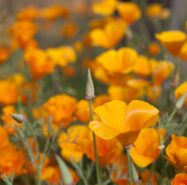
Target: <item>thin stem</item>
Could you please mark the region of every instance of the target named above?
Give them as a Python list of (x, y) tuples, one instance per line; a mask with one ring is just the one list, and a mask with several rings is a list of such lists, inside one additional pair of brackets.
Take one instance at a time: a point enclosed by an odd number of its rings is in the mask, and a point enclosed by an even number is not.
[(89, 185), (85, 176), (83, 173), (83, 169), (82, 171), (81, 167), (78, 167), (80, 166), (75, 163), (73, 161), (72, 163), (77, 172), (79, 176), (82, 180), (84, 185)]
[(131, 160), (130, 154), (129, 150), (131, 149), (127, 148), (126, 149), (127, 156), (128, 164), (128, 173), (130, 184), (131, 185), (133, 185), (132, 173), (131, 164), (132, 161)]
[(175, 107), (168, 119), (167, 124), (169, 124), (172, 120), (177, 111), (177, 108)]
[[(101, 178), (100, 171), (99, 162), (97, 148), (96, 137), (94, 132), (92, 132), (93, 139), (94, 153), (95, 160), (96, 166), (96, 172), (98, 185), (99, 185), (103, 184), (101, 182)], [(92, 122), (94, 118), (93, 117), (92, 101), (92, 99), (89, 99), (90, 114), (90, 119)]]

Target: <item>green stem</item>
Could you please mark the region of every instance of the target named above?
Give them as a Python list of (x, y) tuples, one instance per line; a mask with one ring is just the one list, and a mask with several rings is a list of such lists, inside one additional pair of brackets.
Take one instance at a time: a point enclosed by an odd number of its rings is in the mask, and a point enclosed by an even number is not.
[[(94, 132), (92, 132), (93, 139), (94, 153), (95, 160), (96, 166), (96, 172), (98, 185), (102, 185), (101, 178), (99, 163), (97, 148), (96, 137)], [(92, 99), (89, 99), (90, 114), (90, 119), (92, 122), (94, 118), (93, 117), (92, 101)]]
[(128, 164), (128, 173), (130, 184), (131, 185), (133, 185), (132, 172), (131, 165), (132, 167), (131, 162), (132, 162), (131, 159), (129, 150), (131, 149), (127, 148), (126, 149), (127, 156)]
[(168, 119), (167, 124), (169, 124), (172, 120), (178, 109), (175, 107)]
[(82, 180), (84, 185), (89, 185), (85, 176), (83, 173), (83, 170), (79, 167), (80, 166), (75, 163), (72, 163), (76, 170), (79, 176)]

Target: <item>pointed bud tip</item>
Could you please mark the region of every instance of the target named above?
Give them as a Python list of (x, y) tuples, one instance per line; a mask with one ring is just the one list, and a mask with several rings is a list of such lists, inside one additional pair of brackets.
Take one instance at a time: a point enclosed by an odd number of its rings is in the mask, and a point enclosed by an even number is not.
[(95, 97), (95, 93), (94, 86), (92, 78), (90, 69), (88, 69), (87, 81), (86, 86), (86, 92), (85, 90), (86, 97), (85, 98), (89, 100), (89, 99), (93, 99)]
[(25, 121), (27, 119), (21, 114), (10, 114), (10, 115), (13, 119), (19, 123), (21, 123)]

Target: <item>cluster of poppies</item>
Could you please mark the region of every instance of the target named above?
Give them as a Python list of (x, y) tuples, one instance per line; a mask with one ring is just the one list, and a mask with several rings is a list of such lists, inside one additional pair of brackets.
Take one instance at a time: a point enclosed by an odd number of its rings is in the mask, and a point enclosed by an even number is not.
[(180, 30), (168, 30), (172, 12), (168, 7), (158, 3), (147, 4), (145, 0), (138, 4), (133, 1), (108, 0), (86, 1), (80, 0), (68, 7), (61, 4), (39, 7), (32, 5), (19, 9), (15, 15), (5, 15), (1, 30), (0, 37), (2, 41), (0, 45), (0, 150), (0, 184), (39, 185), (115, 185), (187, 185), (187, 81), (185, 69), (187, 58), (187, 37), (185, 23), (181, 26)]

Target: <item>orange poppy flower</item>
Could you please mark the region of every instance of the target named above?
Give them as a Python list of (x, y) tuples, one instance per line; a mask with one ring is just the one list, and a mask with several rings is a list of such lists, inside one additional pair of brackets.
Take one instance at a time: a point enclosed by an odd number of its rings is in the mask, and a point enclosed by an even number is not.
[(51, 60), (45, 51), (40, 49), (36, 49), (32, 48), (32, 49), (27, 50), (24, 57), (26, 62), (28, 63), (30, 71), (34, 79), (39, 79), (43, 77), (48, 74), (50, 74), (54, 71), (54, 67), (55, 67), (54, 61)]
[(68, 65), (64, 67), (62, 71), (64, 76), (67, 78), (71, 78), (75, 76), (76, 72), (76, 68), (70, 65)]
[(4, 64), (2, 63), (6, 62), (7, 58), (8, 60), (9, 54), (10, 52), (8, 48), (4, 47), (0, 47), (0, 64)]
[(95, 108), (104, 104), (104, 103), (108, 103), (106, 102), (110, 101), (110, 96), (106, 94), (104, 94), (96, 96), (93, 102), (93, 107)]
[(6, 129), (8, 133), (13, 134), (15, 131), (16, 127), (21, 127), (21, 124), (20, 124), (13, 119), (12, 118), (10, 115), (11, 114), (16, 113), (16, 111), (14, 107), (15, 106), (6, 106), (5, 108), (4, 106), (2, 110), (3, 114), (1, 117), (3, 123), (5, 128)]
[(119, 19), (120, 20), (115, 19), (117, 20), (112, 20), (107, 23), (104, 27), (105, 28), (99, 28), (93, 29), (90, 33), (90, 38), (93, 46), (98, 46), (106, 48), (112, 48), (118, 44), (125, 34), (125, 32), (127, 28), (127, 24), (123, 21)]
[(78, 32), (78, 25), (76, 23), (72, 22), (67, 22), (69, 23), (66, 23), (62, 26), (61, 31), (61, 32), (63, 36), (63, 37), (71, 39), (71, 38), (75, 37)]
[(122, 18), (129, 24), (132, 24), (139, 19), (140, 19), (141, 15), (141, 11), (137, 4), (132, 2), (119, 2), (117, 6), (117, 9)]
[(8, 145), (9, 141), (7, 132), (4, 127), (0, 126), (0, 138), (2, 142), (0, 144), (0, 149), (2, 149)]
[(152, 55), (158, 55), (159, 54), (161, 49), (158, 43), (154, 42), (151, 42), (148, 47), (148, 52)]
[[(97, 149), (99, 160), (100, 165), (104, 166), (107, 165), (113, 165), (116, 161), (116, 163), (119, 162), (119, 158), (122, 154), (123, 152), (123, 148), (120, 142), (116, 139), (108, 140), (104, 140), (98, 137), (96, 137)], [(87, 155), (90, 159), (94, 160), (94, 148), (92, 143), (92, 137), (90, 141), (91, 142), (89, 146), (88, 145)]]
[(60, 181), (60, 172), (58, 167), (48, 166), (47, 166), (43, 168), (42, 171), (41, 179), (47, 181), (49, 183), (54, 184), (58, 184)]
[(140, 97), (141, 97), (142, 93), (142, 89), (136, 88), (135, 88), (128, 86), (129, 85), (122, 87), (124, 86), (122, 86), (113, 85), (108, 88), (108, 92), (110, 96), (110, 99), (113, 100), (122, 100), (126, 102), (129, 102)]
[(187, 171), (187, 137), (181, 136), (172, 135), (172, 139), (169, 145), (167, 146), (166, 151), (167, 159), (177, 168), (175, 169)]
[(161, 95), (162, 91), (162, 87), (158, 85), (153, 85), (155, 84), (151, 85), (153, 84), (150, 85), (146, 88), (145, 93), (147, 95), (148, 99), (149, 99), (153, 102), (155, 102)]
[(110, 50), (103, 53), (96, 58), (96, 61), (103, 66), (104, 69), (110, 72), (116, 73), (120, 73), (125, 74), (133, 70), (133, 67), (136, 62), (137, 57), (137, 53), (136, 51), (132, 49), (127, 47), (123, 47), (116, 51), (117, 50)]
[[(95, 77), (97, 79), (102, 82), (107, 84), (122, 85), (126, 84), (127, 79), (129, 79), (129, 76), (125, 75), (123, 74), (125, 73), (114, 73), (110, 71), (105, 69), (97, 60), (92, 66), (93, 74)], [(104, 63), (104, 60), (103, 61)]]
[(76, 113), (75, 113), (77, 118), (81, 121), (87, 123), (85, 122), (89, 122), (90, 118), (90, 111), (89, 104), (87, 100), (82, 100), (78, 102), (77, 107)]
[(53, 6), (47, 7), (40, 10), (39, 15), (40, 18), (49, 20), (50, 21), (54, 20), (60, 17), (67, 17), (69, 14), (69, 10), (65, 7), (61, 5), (55, 5)]
[(171, 181), (171, 185), (186, 185), (187, 183), (187, 174), (185, 173), (180, 173), (176, 175), (175, 178)]
[(76, 162), (78, 162), (82, 159), (83, 155), (87, 153), (87, 150), (90, 144), (92, 145), (91, 141), (92, 135), (88, 127), (87, 126), (79, 125), (74, 125), (76, 126), (72, 126), (67, 129), (67, 132), (63, 132), (61, 133), (59, 138), (58, 143), (61, 149), (61, 155), (66, 159), (70, 161), (73, 160)]
[(186, 40), (186, 34), (180, 31), (166, 31), (156, 34), (156, 38), (167, 48), (169, 52), (175, 56), (177, 56), (179, 53), (183, 45)]
[(60, 66), (63, 67), (67, 66), (68, 63), (72, 63), (75, 62), (76, 58), (76, 56), (75, 52), (73, 48), (68, 46), (61, 46), (63, 47), (52, 48), (48, 48), (46, 51), (46, 52), (48, 56), (55, 64)]
[(143, 185), (147, 183), (150, 183), (150, 185), (159, 185), (157, 183), (159, 176), (159, 174), (155, 171), (149, 170), (145, 170), (147, 171), (144, 171), (140, 174), (141, 178), (142, 182), (143, 180), (142, 185)]
[(11, 143), (9, 143), (5, 148), (1, 150), (0, 167), (0, 172), (5, 174), (7, 175), (16, 174), (14, 175), (19, 175), (26, 172), (25, 166), (24, 166), (26, 162), (26, 156), (24, 151), (20, 149), (19, 149), (14, 145)]
[(179, 53), (179, 57), (184, 60), (187, 61), (187, 42), (185, 42), (181, 49)]
[(11, 29), (11, 34), (14, 40), (19, 46), (24, 48), (25, 47), (27, 46), (30, 41), (32, 41), (34, 36), (36, 32), (36, 26), (33, 22), (25, 20), (21, 21), (17, 21), (16, 24), (15, 22)]
[(164, 129), (160, 130), (159, 131), (159, 136), (158, 134), (158, 130), (153, 128), (145, 128), (141, 130), (136, 141), (135, 140), (134, 146), (130, 148), (130, 155), (133, 160), (137, 166), (141, 167), (145, 167), (152, 163), (159, 157), (160, 153), (160, 148), (159, 150), (160, 143), (159, 138), (162, 139), (163, 139), (165, 131)]
[(104, 139), (109, 140), (114, 138), (118, 135), (122, 141), (123, 144), (126, 145), (130, 144), (134, 142), (140, 130), (147, 127), (154, 125), (157, 122), (158, 118), (158, 109), (157, 109), (153, 106), (143, 101), (138, 100), (134, 100), (127, 105), (127, 104), (121, 101), (115, 100), (114, 100), (96, 108), (94, 111), (96, 115), (96, 119), (95, 120), (90, 122), (89, 126), (91, 130), (93, 130), (96, 135)]
[(145, 56), (141, 55), (137, 57), (137, 61), (134, 66), (133, 68), (133, 72), (139, 75), (144, 76), (145, 76), (145, 77), (150, 75), (151, 73), (151, 67), (149, 59)]
[(18, 93), (16, 84), (11, 82), (10, 80), (1, 80), (0, 83), (0, 103), (2, 103), (4, 105), (15, 104), (13, 103), (17, 102), (18, 98)]
[(172, 73), (174, 69), (174, 64), (168, 61), (158, 61), (160, 62), (156, 61), (153, 60), (149, 62), (151, 62), (152, 71), (152, 75), (154, 83), (154, 84), (159, 85), (163, 83)]
[[(54, 158), (45, 157), (44, 163), (42, 168), (41, 177), (39, 177), (43, 180), (47, 181), (49, 183), (54, 184), (58, 184), (60, 181), (60, 171), (56, 163), (54, 162), (57, 162), (52, 159)], [(41, 160), (43, 156), (44, 155), (41, 155)]]
[(92, 9), (94, 13), (106, 16), (111, 15), (113, 14), (116, 8), (117, 4), (117, 0), (102, 0), (102, 1), (94, 3), (93, 2)]
[(64, 128), (68, 124), (74, 119), (73, 117), (76, 109), (77, 103), (76, 99), (68, 95), (64, 94), (61, 94), (54, 96), (48, 99), (43, 105), (44, 115), (46, 118), (51, 117), (53, 121), (53, 123), (59, 126), (64, 126)]
[(158, 3), (153, 3), (149, 5), (148, 5), (146, 9), (146, 16), (150, 18), (157, 18), (164, 19), (168, 18), (171, 14), (169, 9), (163, 7), (162, 4)]
[(37, 7), (31, 6), (29, 6), (27, 7), (22, 10), (18, 12), (17, 16), (18, 20), (36, 20), (34, 19), (38, 18), (39, 13), (39, 9)]
[(147, 5), (146, 11), (146, 15), (151, 18), (160, 18), (161, 12), (162, 14), (163, 9), (162, 5), (159, 3), (153, 3), (154, 4), (150, 4), (148, 7)]

